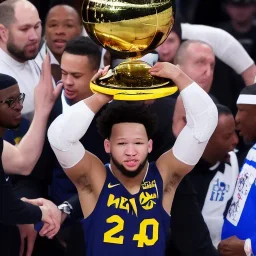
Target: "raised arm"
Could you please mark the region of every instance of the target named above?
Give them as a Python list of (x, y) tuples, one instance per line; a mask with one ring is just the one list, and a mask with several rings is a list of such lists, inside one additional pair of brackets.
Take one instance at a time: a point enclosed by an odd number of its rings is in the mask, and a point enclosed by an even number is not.
[[(95, 168), (99, 170), (104, 168), (104, 166), (98, 158), (89, 152), (85, 153), (85, 149), (79, 140), (81, 139), (86, 132), (96, 113), (107, 103), (112, 99), (112, 96), (105, 95), (97, 93), (90, 97), (75, 104), (62, 114), (56, 118), (49, 128), (48, 133), (48, 138), (52, 148), (60, 164), (63, 168), (68, 176), (78, 189), (82, 188), (84, 185), (84, 180), (81, 182), (83, 178), (91, 170)], [(97, 72), (96, 76), (100, 76), (105, 70)]]
[(253, 60), (246, 51), (240, 43), (230, 34), (222, 29), (203, 25), (198, 25), (192, 24), (185, 23), (181, 24), (182, 28), (182, 39), (197, 40), (201, 40), (209, 44), (213, 48), (214, 52), (217, 57), (243, 77), (244, 81), (246, 85), (251, 85), (254, 83), (254, 79), (256, 75), (256, 68), (255, 64)]
[(4, 140), (4, 149), (2, 157), (3, 165), (6, 174), (17, 174), (26, 175), (30, 174), (39, 158), (42, 150), (45, 138), (46, 132), (46, 128), (48, 117), (55, 101), (57, 97), (61, 90), (62, 85), (60, 83), (54, 90), (52, 83), (50, 63), (49, 56), (47, 56), (43, 64), (43, 68), (41, 78), (39, 83), (35, 89), (34, 95), (35, 99), (35, 114), (29, 130), (18, 145), (14, 146)]
[(183, 101), (186, 113), (186, 117), (187, 123), (177, 138), (175, 143), (172, 149), (168, 151), (159, 158), (156, 163), (161, 173), (166, 176), (164, 180), (168, 181), (174, 176), (180, 178), (186, 175), (200, 159), (207, 144), (209, 139), (217, 126), (218, 115), (216, 106), (206, 92), (198, 85), (194, 82), (178, 67), (172, 64), (162, 62), (164, 63), (157, 63), (151, 70), (151, 74), (154, 75), (167, 78), (172, 79), (179, 89), (181, 97)]

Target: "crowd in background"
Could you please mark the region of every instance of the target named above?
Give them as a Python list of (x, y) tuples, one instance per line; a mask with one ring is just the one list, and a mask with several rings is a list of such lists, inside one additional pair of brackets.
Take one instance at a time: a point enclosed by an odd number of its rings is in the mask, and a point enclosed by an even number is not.
[[(122, 61), (89, 38), (84, 28), (80, 15), (80, 9), (83, 1), (45, 1), (8, 0), (0, 2), (0, 129), (1, 137), (0, 150), (2, 157), (0, 164), (1, 185), (0, 196), (0, 255), (6, 256), (13, 255), (86, 255), (86, 243), (81, 221), (84, 217), (76, 187), (69, 178), (58, 161), (46, 136), (47, 131), (54, 120), (72, 106), (94, 95), (90, 88), (90, 82), (100, 69), (108, 65), (112, 68)], [(218, 112), (218, 124), (209, 141), (201, 158), (190, 173), (181, 180), (175, 194), (171, 210), (170, 236), (167, 243), (166, 255), (225, 256), (247, 256), (256, 255), (256, 206), (255, 202), (256, 190), (256, 86), (255, 82), (256, 72), (256, 1), (252, 0), (177, 0), (174, 26), (165, 42), (152, 52), (142, 58), (153, 66), (158, 62), (166, 62), (176, 65), (208, 94), (216, 105)], [(178, 91), (173, 95), (155, 100), (147, 105), (158, 117), (157, 129), (153, 136), (153, 149), (147, 158), (151, 161), (155, 161), (164, 153), (171, 149), (180, 133), (187, 123), (186, 108)], [(81, 136), (80, 141), (84, 148), (95, 155), (105, 164), (109, 163), (110, 155), (104, 150), (104, 140), (98, 132), (96, 120), (107, 107), (103, 106), (93, 119), (85, 135)]]

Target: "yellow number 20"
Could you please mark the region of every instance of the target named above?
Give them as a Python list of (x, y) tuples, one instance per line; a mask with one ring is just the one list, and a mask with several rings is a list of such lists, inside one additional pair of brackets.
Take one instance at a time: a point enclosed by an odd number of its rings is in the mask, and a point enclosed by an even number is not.
[(105, 221), (108, 223), (117, 223), (117, 225), (108, 231), (104, 233), (104, 242), (109, 243), (119, 244), (123, 244), (124, 236), (113, 237), (115, 235), (123, 230), (124, 226), (124, 221), (121, 217), (117, 215), (114, 215), (110, 217)]
[[(141, 223), (140, 222), (139, 233), (134, 235), (133, 238), (134, 241), (138, 241), (138, 247), (151, 246), (153, 246), (158, 240), (158, 236), (159, 224), (156, 219), (151, 218), (153, 219), (144, 219)], [(104, 233), (104, 242), (108, 243), (119, 244), (123, 244), (124, 240), (124, 236), (118, 236), (114, 237), (117, 233), (121, 232), (124, 228), (124, 221), (121, 217), (117, 215), (113, 215), (106, 220), (107, 223), (117, 223), (117, 225), (108, 231)], [(147, 228), (152, 225), (152, 236), (150, 239), (147, 235)]]

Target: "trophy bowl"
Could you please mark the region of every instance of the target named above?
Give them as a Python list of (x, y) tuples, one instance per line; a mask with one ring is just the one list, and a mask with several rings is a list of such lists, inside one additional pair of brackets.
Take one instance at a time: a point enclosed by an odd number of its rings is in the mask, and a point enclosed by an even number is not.
[(114, 95), (114, 99), (125, 100), (142, 100), (153, 99), (167, 96), (176, 92), (177, 88), (171, 80), (151, 76), (149, 72), (151, 66), (147, 63), (138, 59), (151, 52), (166, 40), (174, 24), (175, 8), (175, 0), (84, 0), (82, 7), (82, 17), (85, 29), (88, 35), (94, 42), (103, 47), (108, 51), (124, 61), (112, 69), (109, 70), (107, 74), (92, 82), (90, 86), (93, 92), (99, 92), (111, 95)]

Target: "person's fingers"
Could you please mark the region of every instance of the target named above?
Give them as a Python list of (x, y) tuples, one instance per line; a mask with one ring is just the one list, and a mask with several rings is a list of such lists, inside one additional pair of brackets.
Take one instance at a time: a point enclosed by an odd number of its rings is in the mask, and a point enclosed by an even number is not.
[(56, 225), (54, 221), (52, 219), (48, 221), (47, 221), (41, 230), (39, 234), (41, 235), (39, 236), (44, 236), (48, 233), (54, 230), (55, 230), (58, 225)]
[(39, 233), (40, 236), (43, 236), (49, 232), (49, 231), (50, 224), (49, 223), (45, 223)]
[(24, 252), (25, 242), (25, 237), (21, 237), (20, 240), (20, 250), (19, 255), (22, 256), (23, 256)]
[(31, 256), (33, 252), (35, 242), (36, 238), (36, 232), (34, 232), (30, 234), (27, 238), (27, 249), (26, 256)]
[(58, 230), (56, 227), (55, 229), (51, 231), (44, 235), (49, 239), (51, 239), (57, 234)]
[(41, 206), (43, 205), (43, 200), (41, 198), (35, 199), (31, 199), (23, 198), (23, 201), (34, 205)]
[(100, 69), (101, 70), (97, 70), (99, 71), (92, 77), (91, 81), (95, 81), (99, 78), (104, 75), (108, 72), (110, 66), (109, 65), (105, 67)]
[(60, 94), (62, 90), (63, 86), (63, 83), (58, 83), (55, 89), (54, 90), (53, 95), (54, 93), (54, 98), (57, 99), (57, 98)]
[(162, 69), (158, 66), (154, 66), (148, 70), (150, 71), (148, 72), (158, 72)]
[(102, 75), (105, 75), (108, 71), (110, 67), (110, 65), (106, 66), (105, 66), (102, 71)]
[(47, 53), (43, 62), (42, 69), (42, 74), (43, 82), (46, 82), (46, 85), (48, 81), (49, 83), (49, 77), (51, 77), (51, 71), (50, 58), (48, 53)]

